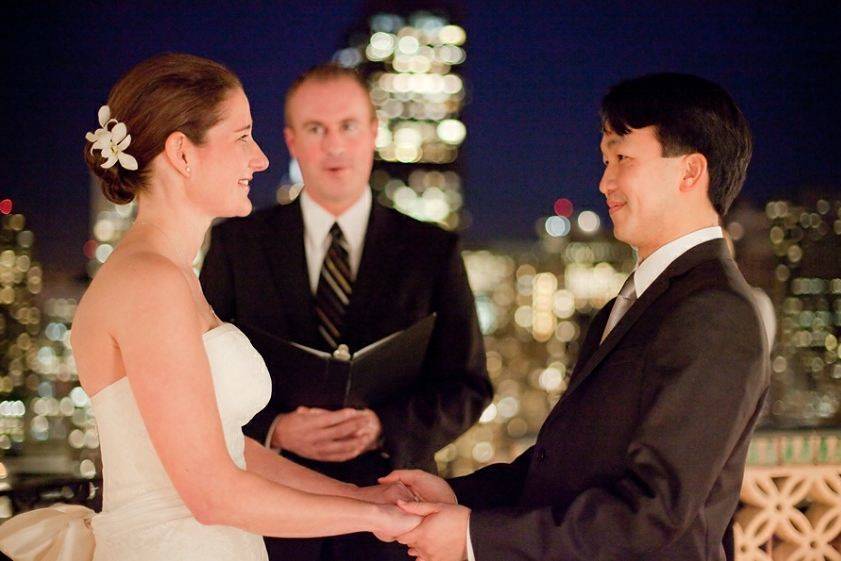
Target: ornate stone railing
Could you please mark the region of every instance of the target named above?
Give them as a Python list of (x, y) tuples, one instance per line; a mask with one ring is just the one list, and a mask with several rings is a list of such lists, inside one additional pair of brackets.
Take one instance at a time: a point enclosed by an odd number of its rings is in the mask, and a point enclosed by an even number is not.
[(734, 527), (736, 561), (841, 561), (841, 445), (841, 432), (800, 432), (786, 433), (757, 433), (751, 445), (741, 496), (741, 502)]

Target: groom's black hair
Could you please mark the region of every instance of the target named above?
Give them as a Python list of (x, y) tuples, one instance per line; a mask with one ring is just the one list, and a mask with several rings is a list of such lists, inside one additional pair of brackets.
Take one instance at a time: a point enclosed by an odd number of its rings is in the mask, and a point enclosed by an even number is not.
[(654, 126), (665, 157), (697, 153), (704, 155), (707, 160), (710, 181), (708, 196), (718, 214), (723, 217), (743, 185), (752, 152), (752, 137), (745, 118), (729, 94), (719, 85), (693, 75), (673, 73), (657, 73), (624, 81), (612, 87), (602, 101), (600, 114), (603, 133), (608, 130), (624, 136), (634, 129)]

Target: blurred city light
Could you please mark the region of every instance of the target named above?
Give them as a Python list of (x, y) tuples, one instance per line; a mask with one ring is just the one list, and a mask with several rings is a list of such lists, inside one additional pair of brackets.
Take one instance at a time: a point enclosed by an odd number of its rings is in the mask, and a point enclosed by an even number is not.
[(580, 229), (584, 232), (590, 234), (595, 232), (600, 228), (601, 221), (598, 215), (594, 211), (586, 210), (581, 212), (578, 216), (577, 222)]

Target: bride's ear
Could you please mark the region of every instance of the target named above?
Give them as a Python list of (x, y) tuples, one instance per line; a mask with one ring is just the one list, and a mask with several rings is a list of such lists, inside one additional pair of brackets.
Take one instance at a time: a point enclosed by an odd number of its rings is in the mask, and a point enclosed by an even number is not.
[(166, 159), (175, 170), (186, 178), (190, 177), (192, 169), (190, 164), (192, 148), (192, 144), (188, 138), (180, 131), (175, 131), (168, 136), (165, 142), (164, 149), (164, 154)]

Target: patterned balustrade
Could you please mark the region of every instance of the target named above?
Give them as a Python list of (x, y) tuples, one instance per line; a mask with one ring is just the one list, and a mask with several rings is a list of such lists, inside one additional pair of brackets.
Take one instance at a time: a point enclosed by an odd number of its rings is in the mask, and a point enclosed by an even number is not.
[(759, 433), (752, 442), (741, 495), (741, 503), (734, 526), (736, 561), (841, 561), (841, 449), (841, 436), (836, 432)]

